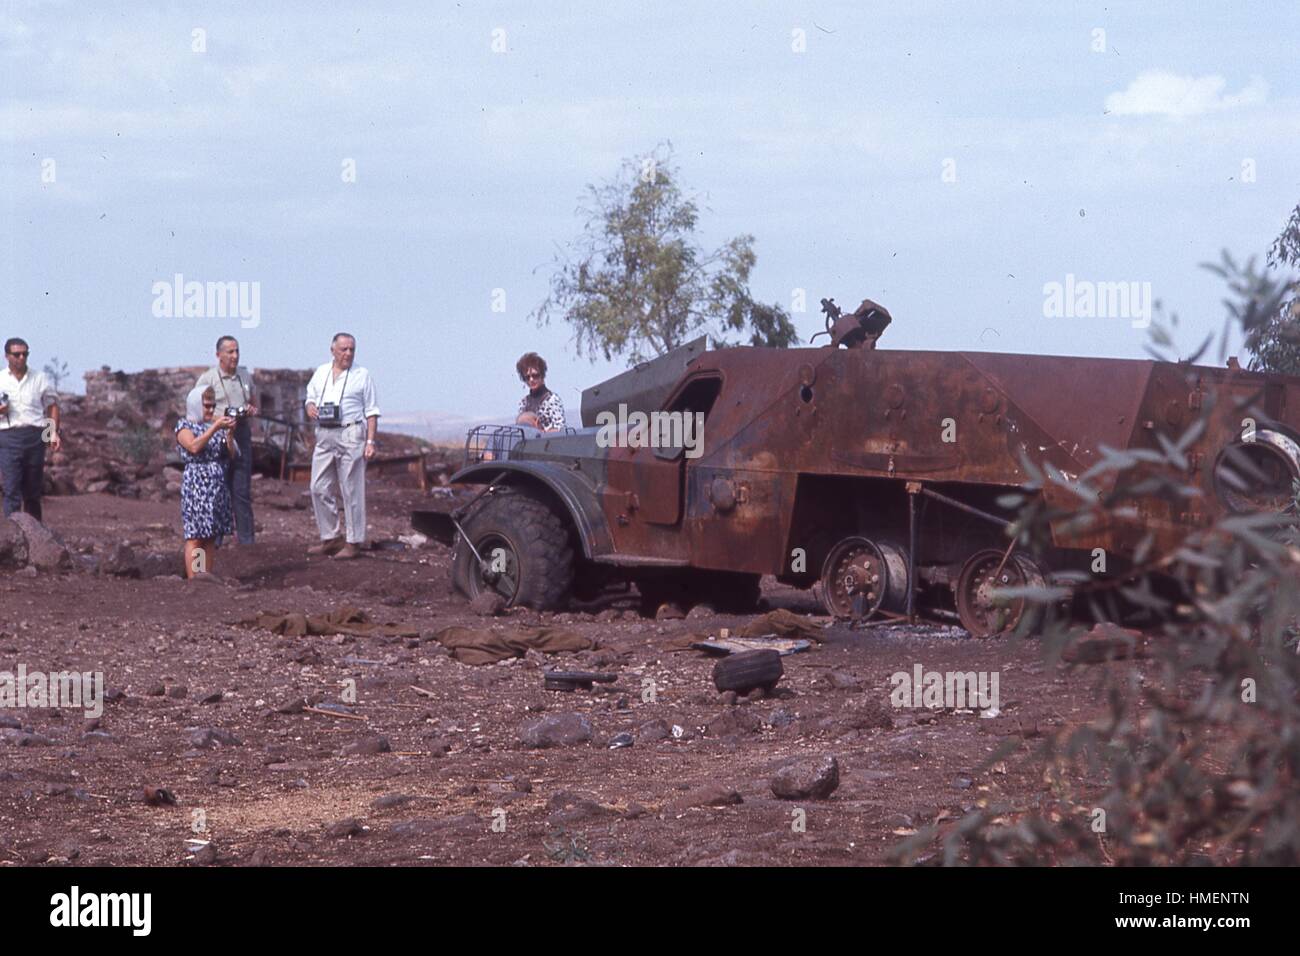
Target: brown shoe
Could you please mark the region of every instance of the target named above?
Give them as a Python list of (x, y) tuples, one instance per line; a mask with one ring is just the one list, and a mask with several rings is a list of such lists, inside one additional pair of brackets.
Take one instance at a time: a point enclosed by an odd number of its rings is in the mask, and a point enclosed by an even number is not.
[(308, 548), (306, 553), (309, 555), (326, 555), (333, 554), (344, 548), (346, 543), (342, 537), (337, 537), (332, 539), (326, 540)]
[(351, 543), (347, 543), (333, 556), (337, 560), (343, 560), (354, 559), (359, 556), (359, 550)]

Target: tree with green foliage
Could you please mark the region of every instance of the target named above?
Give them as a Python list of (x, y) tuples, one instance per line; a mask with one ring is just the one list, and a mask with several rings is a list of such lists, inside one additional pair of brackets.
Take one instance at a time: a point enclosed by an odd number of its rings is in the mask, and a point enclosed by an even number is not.
[[(1251, 354), (1250, 369), (1300, 375), (1300, 282), (1293, 281), (1284, 283), (1282, 299), (1275, 310), (1262, 316), (1260, 321), (1252, 327), (1246, 326), (1246, 347)], [(1267, 264), (1270, 269), (1282, 269), (1300, 266), (1300, 205), (1297, 205), (1267, 254)]]
[(586, 219), (582, 235), (573, 243), (567, 256), (558, 256), (548, 296), (532, 315), (542, 325), (558, 315), (573, 325), (578, 352), (591, 358), (625, 356), (635, 364), (680, 346), (702, 332), (711, 334), (717, 346), (748, 344), (786, 348), (798, 340), (788, 313), (780, 305), (755, 302), (747, 285), (756, 261), (753, 235), (737, 235), (712, 252), (703, 248), (696, 236), (700, 210), (696, 200), (682, 191), (670, 144), (662, 144), (650, 154), (625, 160), (616, 178), (599, 186), (591, 185), (579, 211)]

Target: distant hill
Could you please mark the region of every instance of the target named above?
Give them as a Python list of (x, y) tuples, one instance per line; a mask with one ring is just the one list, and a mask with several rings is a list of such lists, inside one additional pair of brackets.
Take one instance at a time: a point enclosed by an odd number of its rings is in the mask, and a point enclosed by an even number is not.
[(469, 429), (478, 424), (507, 421), (507, 415), (485, 415), (469, 417), (433, 412), (417, 411), (409, 412), (383, 413), (379, 424), (383, 431), (408, 435), (439, 444), (462, 444)]

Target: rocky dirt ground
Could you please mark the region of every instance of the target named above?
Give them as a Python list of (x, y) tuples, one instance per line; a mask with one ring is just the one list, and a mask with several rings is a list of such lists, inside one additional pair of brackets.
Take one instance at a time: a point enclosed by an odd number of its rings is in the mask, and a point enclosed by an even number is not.
[[(1019, 758), (979, 769), (1004, 739), (1021, 739), (1026, 754), (1050, 731), (1095, 717), (1097, 666), (1062, 674), (1045, 668), (1034, 643), (973, 640), (956, 627), (826, 627), (814, 649), (787, 657), (777, 696), (732, 702), (711, 687), (712, 658), (680, 646), (687, 636), (743, 626), (747, 619), (697, 612), (685, 619), (659, 621), (639, 615), (632, 595), (617, 595), (581, 613), (479, 619), (448, 585), (448, 551), (437, 544), (397, 549), (419, 492), (371, 484), (371, 538), (382, 545), (349, 563), (304, 555), (314, 533), (297, 487), (257, 481), (259, 544), (217, 553), (218, 582), (188, 583), (179, 578), (178, 504), (89, 494), (46, 499), (45, 519), (72, 550), (76, 570), (9, 572), (0, 577), (0, 669), (103, 671), (111, 699), (97, 722), (72, 709), (0, 709), (0, 865), (351, 864), (881, 864), (908, 833), (995, 800), (1031, 807), (1045, 796), (1040, 767)], [(563, 626), (596, 640), (595, 650), (550, 658), (536, 653), (498, 665), (470, 666), (453, 661), (432, 635), (451, 623), (508, 628), (538, 623)], [(891, 708), (889, 675), (920, 664), (929, 670), (998, 671), (1001, 715)], [(376, 621), (408, 624), (410, 637), (287, 637), (234, 624), (258, 611), (324, 612), (349, 604)], [(779, 799), (770, 783), (783, 760), (837, 761), (840, 784), (828, 798)], [(543, 690), (543, 670), (555, 667), (613, 671), (617, 683), (567, 694)], [(524, 745), (523, 726), (550, 718), (591, 740), (545, 748)], [(92, 570), (124, 542), (152, 577), (122, 578)], [(768, 606), (816, 614), (812, 595), (765, 585)], [(143, 789), (163, 788), (176, 802), (150, 805)], [(618, 734), (631, 734), (632, 746), (608, 747)], [(355, 681), (355, 703), (343, 699)]]

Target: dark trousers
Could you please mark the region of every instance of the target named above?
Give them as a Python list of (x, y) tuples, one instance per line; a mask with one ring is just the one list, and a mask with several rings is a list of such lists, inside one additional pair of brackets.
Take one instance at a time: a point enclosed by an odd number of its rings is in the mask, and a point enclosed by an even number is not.
[(0, 430), (0, 479), (4, 486), (3, 511), (5, 517), (20, 509), (40, 521), (42, 516), (41, 501), (46, 446), (42, 439), (43, 428), (38, 426), (24, 426)]
[(239, 544), (254, 544), (254, 524), (251, 488), (253, 460), (252, 456), (251, 423), (248, 419), (240, 419), (234, 430), (234, 436), (241, 454), (226, 466), (226, 482), (230, 491), (235, 525), (236, 539)]

